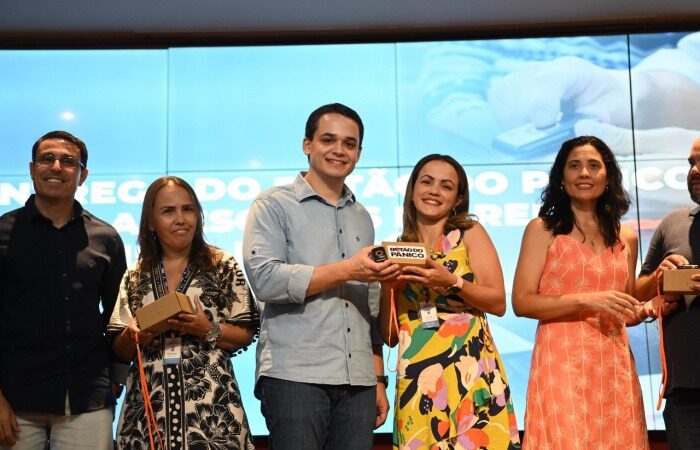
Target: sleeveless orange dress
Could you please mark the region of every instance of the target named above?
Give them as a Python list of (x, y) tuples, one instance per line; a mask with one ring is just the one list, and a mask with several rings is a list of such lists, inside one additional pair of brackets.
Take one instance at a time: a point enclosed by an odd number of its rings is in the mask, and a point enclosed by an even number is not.
[[(523, 449), (540, 450), (609, 449), (626, 450), (649, 449), (641, 391), (625, 325), (610, 315), (584, 311), (552, 320), (540, 321), (536, 334), (527, 394)], [(549, 248), (538, 292), (544, 295), (557, 295), (612, 290), (624, 291), (629, 276), (627, 259), (628, 251), (621, 243), (598, 254), (589, 247), (566, 235), (557, 235)]]

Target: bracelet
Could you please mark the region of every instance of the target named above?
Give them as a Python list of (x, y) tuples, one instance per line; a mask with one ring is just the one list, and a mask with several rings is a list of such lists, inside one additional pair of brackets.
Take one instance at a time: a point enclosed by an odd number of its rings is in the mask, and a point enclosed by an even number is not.
[(217, 321), (213, 321), (212, 325), (210, 329), (205, 336), (204, 339), (211, 347), (215, 347), (218, 343), (218, 341), (222, 333), (222, 330), (220, 325)]

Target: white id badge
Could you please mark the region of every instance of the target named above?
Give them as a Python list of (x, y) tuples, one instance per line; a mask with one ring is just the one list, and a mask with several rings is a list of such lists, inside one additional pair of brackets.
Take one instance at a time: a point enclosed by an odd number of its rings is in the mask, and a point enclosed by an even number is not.
[(182, 350), (181, 345), (181, 337), (177, 336), (178, 337), (165, 337), (164, 364), (169, 365), (176, 365), (180, 364)]
[(420, 304), (421, 308), (420, 313), (421, 317), (422, 327), (428, 329), (438, 328), (439, 322), (436, 305), (433, 303), (427, 302), (423, 302)]

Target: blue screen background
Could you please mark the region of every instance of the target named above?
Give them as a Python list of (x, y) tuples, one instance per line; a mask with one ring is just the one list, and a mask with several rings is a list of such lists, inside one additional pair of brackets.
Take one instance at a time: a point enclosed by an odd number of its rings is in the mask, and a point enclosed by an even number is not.
[[(616, 152), (634, 205), (624, 220), (640, 233), (642, 261), (652, 232), (661, 217), (673, 209), (690, 205), (685, 182), (689, 146), (682, 138), (700, 128), (671, 130), (678, 138), (665, 147), (641, 151), (644, 133), (634, 128), (635, 72), (661, 51), (678, 52), (678, 41), (689, 33), (641, 35), (376, 44), (198, 48), (142, 50), (0, 51), (0, 142), (3, 162), (0, 166), (0, 213), (22, 206), (31, 191), (28, 167), (33, 141), (49, 130), (64, 129), (84, 139), (90, 152), (89, 177), (77, 196), (87, 209), (116, 226), (126, 245), (129, 263), (137, 258), (136, 238), (143, 192), (152, 180), (167, 173), (183, 177), (194, 186), (205, 210), (205, 231), (208, 241), (233, 253), (240, 260), (242, 233), (248, 208), (257, 194), (269, 187), (290, 182), (308, 163), (300, 148), (307, 115), (320, 104), (340, 102), (353, 106), (362, 116), (366, 131), (360, 162), (347, 183), (373, 216), (377, 240), (394, 240), (401, 230), (401, 207), (407, 177), (416, 161), (428, 153), (448, 153), (460, 161), (469, 175), (471, 212), (478, 216), (498, 248), (509, 297), (523, 228), (537, 214), (539, 195), (560, 142), (574, 135), (577, 122), (588, 117), (604, 123), (603, 115), (562, 100), (560, 124), (545, 130), (534, 130), (530, 123), (508, 124), (497, 104), (516, 110), (534, 99), (507, 93), (508, 78), (569, 57), (632, 80), (613, 91), (628, 103), (612, 122), (619, 130), (611, 146)], [(526, 389), (536, 321), (515, 317), (510, 307), (504, 318), (489, 317), (493, 336), (505, 363), (519, 425), (522, 429)], [(663, 429), (663, 419), (654, 409), (659, 384), (658, 331), (654, 323), (628, 329), (642, 385), (648, 429)], [(253, 434), (265, 435), (267, 430), (254, 395), (254, 347), (234, 359), (234, 366)], [(583, 76), (573, 63), (570, 71), (557, 72), (560, 80)], [(391, 372), (388, 394), (392, 403), (395, 386)], [(533, 85), (533, 91), (550, 89), (548, 83)], [(391, 419), (378, 431), (391, 432)], [(393, 349), (389, 366), (393, 367), (397, 352)], [(606, 109), (605, 101), (598, 100), (599, 111)]]

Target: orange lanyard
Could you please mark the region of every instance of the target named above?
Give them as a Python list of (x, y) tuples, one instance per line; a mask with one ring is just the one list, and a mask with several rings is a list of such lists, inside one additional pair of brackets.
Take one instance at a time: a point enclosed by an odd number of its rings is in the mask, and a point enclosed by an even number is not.
[(145, 414), (149, 433), (150, 446), (151, 450), (155, 450), (155, 444), (153, 435), (155, 431), (159, 441), (161, 449), (165, 449), (165, 447), (160, 433), (158, 429), (151, 401), (144, 369), (143, 367), (141, 350), (138, 339), (138, 334), (134, 335), (136, 345), (137, 359), (139, 371), (140, 382), (144, 405)]

